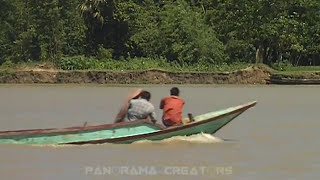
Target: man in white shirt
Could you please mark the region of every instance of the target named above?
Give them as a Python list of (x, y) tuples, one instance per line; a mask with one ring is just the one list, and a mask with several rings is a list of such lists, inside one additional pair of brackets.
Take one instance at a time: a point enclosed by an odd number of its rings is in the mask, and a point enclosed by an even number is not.
[(133, 121), (143, 119), (147, 119), (149, 116), (151, 120), (151, 121), (155, 123), (156, 121), (156, 117), (154, 105), (149, 102), (151, 98), (151, 96), (150, 92), (146, 91), (142, 91), (139, 96), (141, 98), (136, 99), (132, 99), (130, 102), (129, 109), (128, 107), (127, 117), (129, 121)]

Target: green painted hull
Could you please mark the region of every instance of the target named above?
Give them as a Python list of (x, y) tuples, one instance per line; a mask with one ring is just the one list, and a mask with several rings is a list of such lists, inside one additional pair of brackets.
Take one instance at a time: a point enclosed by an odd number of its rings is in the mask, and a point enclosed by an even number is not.
[(197, 126), (193, 126), (189, 128), (185, 128), (164, 133), (156, 132), (158, 133), (153, 133), (154, 135), (138, 137), (133, 139), (119, 141), (116, 143), (131, 143), (135, 141), (142, 140), (153, 140), (153, 141), (157, 140), (161, 140), (175, 136), (184, 136), (201, 133), (205, 133), (212, 134), (214, 133), (233, 119), (237, 116), (239, 115), (239, 113), (237, 114), (230, 115), (218, 120), (219, 121), (211, 121)]
[(97, 126), (79, 127), (74, 127), (62, 129), (42, 129), (32, 130), (6, 131), (0, 132), (0, 144), (38, 144), (42, 145), (53, 144), (85, 144), (108, 143), (131, 143), (140, 140), (160, 140), (175, 136), (180, 136), (196, 134), (201, 132), (213, 134), (246, 110), (256, 104), (256, 102), (251, 102), (251, 103), (222, 110), (208, 113), (194, 117), (195, 121), (182, 126), (167, 128), (165, 128), (160, 125), (155, 125), (147, 120), (143, 120), (134, 122), (121, 123)]

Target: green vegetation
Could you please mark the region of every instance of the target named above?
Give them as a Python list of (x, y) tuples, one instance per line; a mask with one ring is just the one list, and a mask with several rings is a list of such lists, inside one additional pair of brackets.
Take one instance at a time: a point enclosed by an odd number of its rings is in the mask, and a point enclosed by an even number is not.
[(56, 65), (49, 62), (45, 62), (41, 63), (37, 62), (20, 62), (15, 64), (10, 61), (4, 62), (0, 67), (0, 71), (6, 72), (10, 71), (25, 70), (48, 69), (57, 70), (57, 68), (63, 70), (90, 70), (94, 71), (98, 70), (115, 71), (127, 71), (148, 70), (153, 69), (165, 71), (178, 72), (220, 72), (233, 71), (243, 69), (250, 65), (246, 63), (239, 63), (214, 65), (209, 63), (205, 64), (201, 63), (190, 65), (186, 64), (170, 63), (163, 59), (159, 59), (157, 60), (149, 58), (139, 58), (118, 60), (108, 59), (97, 59), (93, 57), (77, 56), (71, 57), (62, 57), (58, 64)]
[[(320, 66), (320, 0), (293, 0), (289, 1), (279, 0), (262, 0), (256, 1), (244, 0), (240, 1), (232, 0), (221, 1), (217, 0), (187, 1), (188, 0), (164, 1), (147, 0), (143, 1), (131, 0), (28, 0), (0, 0), (0, 63), (2, 68), (15, 68), (16, 64), (49, 62), (59, 69), (68, 70), (82, 70), (86, 69), (109, 70), (141, 70), (153, 68), (175, 71), (228, 71), (244, 67), (248, 64), (263, 63), (279, 71), (295, 71), (305, 69), (297, 66)], [(318, 70), (318, 68), (305, 68), (309, 70)]]
[(320, 66), (298, 66), (296, 67), (291, 67), (288, 69), (287, 70), (287, 71), (291, 71), (291, 72), (295, 71), (308, 72), (312, 71), (313, 72), (320, 72)]
[(286, 68), (286, 70), (280, 71), (274, 71), (274, 74), (285, 75), (293, 76), (306, 75), (316, 73), (320, 73), (320, 66), (299, 66), (293, 67), (294, 66)]

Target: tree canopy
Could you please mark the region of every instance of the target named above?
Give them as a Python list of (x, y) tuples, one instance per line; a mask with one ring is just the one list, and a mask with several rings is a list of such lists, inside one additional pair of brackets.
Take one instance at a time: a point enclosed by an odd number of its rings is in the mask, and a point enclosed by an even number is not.
[(99, 59), (110, 58), (117, 60), (129, 58), (141, 58), (164, 59), (169, 62), (181, 64), (194, 64), (201, 63), (216, 64), (237, 62), (274, 64), (284, 62), (293, 65), (320, 65), (320, 0), (294, 0), (290, 1), (278, 0), (239, 0), (177, 0), (173, 1), (169, 0), (65, 0), (0, 0), (0, 64), (8, 60), (15, 62), (28, 61), (51, 61), (55, 63), (59, 62), (62, 57), (70, 57), (82, 55), (95, 57)]

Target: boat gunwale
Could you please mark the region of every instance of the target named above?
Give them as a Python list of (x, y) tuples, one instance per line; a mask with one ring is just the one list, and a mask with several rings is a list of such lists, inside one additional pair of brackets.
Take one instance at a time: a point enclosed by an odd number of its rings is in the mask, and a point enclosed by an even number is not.
[(138, 125), (146, 123), (151, 125), (157, 127), (162, 130), (166, 128), (163, 125), (159, 124), (155, 123), (157, 124), (152, 123), (149, 119), (142, 119), (144, 120), (140, 120), (128, 122), (123, 122), (110, 124), (106, 124), (89, 126), (77, 126), (65, 128), (61, 128), (41, 129), (34, 129), (24, 130), (4, 131), (0, 131), (0, 138), (5, 137), (19, 136), (36, 135), (43, 135), (62, 134), (77, 133), (87, 131), (94, 131), (111, 129)]
[(153, 136), (164, 134), (189, 128), (197, 126), (203, 124), (220, 119), (220, 118), (233, 114), (240, 112), (242, 113), (240, 113), (225, 124), (216, 130), (215, 132), (217, 131), (233, 120), (235, 118), (244, 112), (248, 109), (256, 105), (258, 101), (255, 101), (242, 105), (236, 109), (231, 111), (230, 112), (215, 116), (211, 118), (205, 119), (207, 120), (198, 121), (186, 124), (186, 125), (170, 127), (163, 130), (149, 133), (135, 135), (131, 136), (127, 136), (116, 138), (112, 138), (97, 140), (76, 142), (66, 143), (63, 144), (72, 144), (76, 145), (87, 144), (93, 144), (112, 143), (121, 142), (126, 141), (131, 139), (148, 137)]

